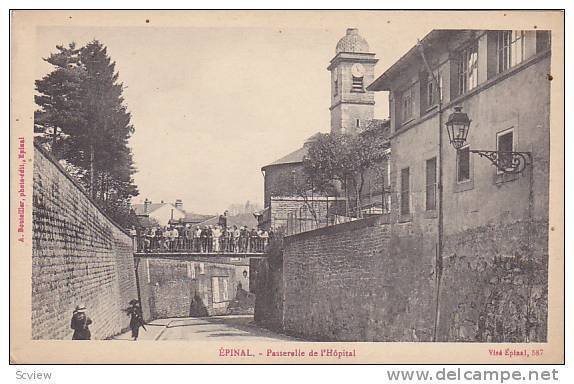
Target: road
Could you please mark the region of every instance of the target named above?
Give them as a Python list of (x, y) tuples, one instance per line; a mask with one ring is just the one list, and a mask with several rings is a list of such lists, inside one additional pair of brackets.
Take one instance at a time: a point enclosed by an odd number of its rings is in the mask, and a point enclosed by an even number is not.
[[(216, 341), (296, 341), (297, 339), (284, 335), (276, 333), (260, 327), (255, 324), (251, 315), (232, 315), (228, 316), (219, 316), (200, 318), (187, 318), (165, 319), (155, 320), (146, 325), (147, 331), (140, 329), (140, 336), (139, 340), (152, 340), (161, 341), (163, 340)], [(130, 332), (115, 336), (113, 340), (131, 340)]]

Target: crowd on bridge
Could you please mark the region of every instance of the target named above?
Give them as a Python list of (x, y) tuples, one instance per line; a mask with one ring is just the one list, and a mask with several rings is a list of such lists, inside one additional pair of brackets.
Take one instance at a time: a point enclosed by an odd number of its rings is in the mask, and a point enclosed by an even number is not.
[(132, 227), (132, 234), (137, 252), (182, 252), (205, 253), (263, 253), (274, 236), (273, 231), (252, 228), (250, 229), (246, 226), (237, 226), (209, 225), (192, 227), (189, 223), (185, 225), (170, 225), (136, 229)]

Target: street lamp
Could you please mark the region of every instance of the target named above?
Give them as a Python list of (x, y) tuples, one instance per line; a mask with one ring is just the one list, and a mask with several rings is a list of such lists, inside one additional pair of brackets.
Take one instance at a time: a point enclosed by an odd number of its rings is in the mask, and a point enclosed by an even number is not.
[[(475, 153), (482, 157), (487, 158), (500, 172), (508, 174), (518, 174), (524, 171), (526, 167), (532, 165), (532, 157), (531, 152), (497, 151), (482, 150), (469, 150), (470, 153)], [(449, 117), (445, 125), (449, 136), (449, 140), (452, 146), (457, 150), (461, 149), (465, 144), (470, 126), (471, 121), (466, 113), (462, 111), (462, 106), (456, 106), (454, 111)]]
[(459, 106), (454, 107), (455, 111), (448, 118), (446, 125), (450, 143), (451, 143), (456, 150), (459, 150), (465, 144), (468, 133), (470, 126), (471, 121), (466, 113), (462, 112), (462, 108), (463, 107)]

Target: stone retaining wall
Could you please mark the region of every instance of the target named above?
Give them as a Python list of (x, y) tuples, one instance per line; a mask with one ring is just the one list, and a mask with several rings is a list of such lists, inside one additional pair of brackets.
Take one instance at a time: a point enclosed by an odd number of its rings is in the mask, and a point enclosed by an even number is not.
[(33, 197), (32, 302), (32, 339), (70, 339), (74, 330), (70, 329), (71, 313), (77, 304), (87, 305), (87, 314), (94, 321), (91, 327), (92, 339), (104, 339), (120, 332), (128, 327), (129, 319), (122, 309), (127, 307), (130, 300), (137, 297), (131, 238), (105, 215), (91, 200), (83, 189), (41, 148), (36, 147), (34, 153)]

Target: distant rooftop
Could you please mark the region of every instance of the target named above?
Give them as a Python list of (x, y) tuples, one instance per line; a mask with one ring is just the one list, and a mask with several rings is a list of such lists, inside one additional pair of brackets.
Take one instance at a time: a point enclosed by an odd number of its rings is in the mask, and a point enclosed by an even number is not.
[(321, 133), (316, 133), (307, 139), (302, 147), (280, 158), (269, 164), (262, 167), (261, 169), (264, 170), (268, 167), (273, 166), (284, 164), (298, 163), (302, 162), (304, 158), (307, 154), (309, 145), (320, 137)]

